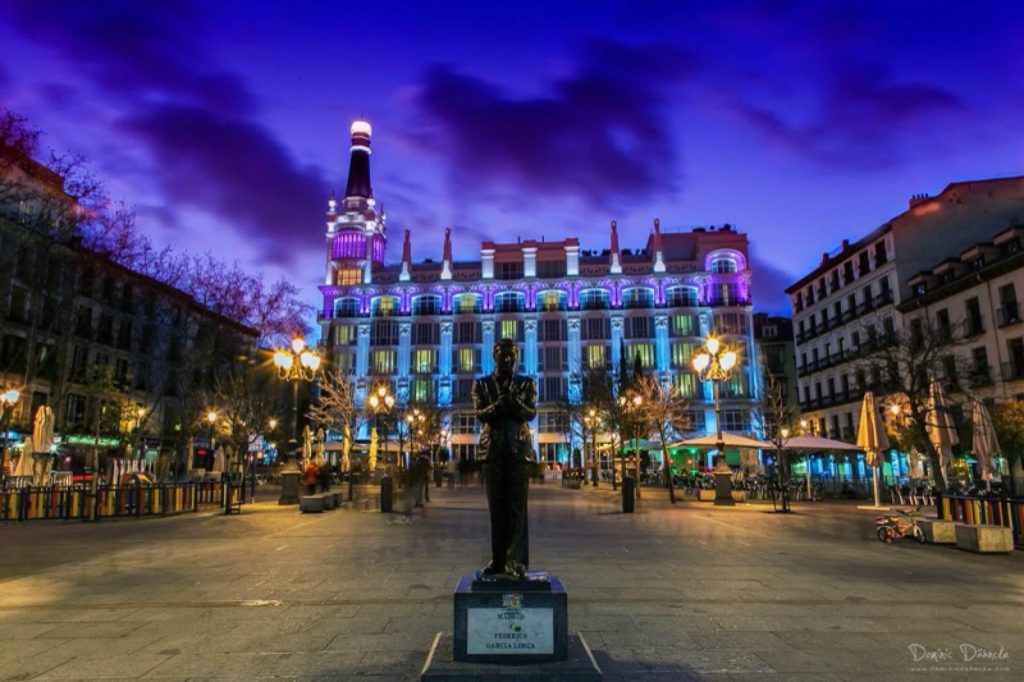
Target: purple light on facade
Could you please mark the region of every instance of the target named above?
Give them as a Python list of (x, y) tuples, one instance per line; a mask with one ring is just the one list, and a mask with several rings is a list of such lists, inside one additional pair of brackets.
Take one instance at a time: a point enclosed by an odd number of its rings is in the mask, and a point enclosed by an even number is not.
[(370, 313), (371, 298), (369, 292), (362, 292), (360, 306), (361, 314), (366, 315)]
[(406, 289), (400, 293), (400, 309), (402, 315), (410, 314), (412, 298), (410, 289)]
[(361, 232), (340, 232), (334, 238), (332, 245), (332, 259), (359, 259), (365, 257), (366, 242), (364, 237)]
[(386, 244), (386, 240), (382, 235), (376, 234), (372, 238), (372, 261), (379, 263), (383, 263)]

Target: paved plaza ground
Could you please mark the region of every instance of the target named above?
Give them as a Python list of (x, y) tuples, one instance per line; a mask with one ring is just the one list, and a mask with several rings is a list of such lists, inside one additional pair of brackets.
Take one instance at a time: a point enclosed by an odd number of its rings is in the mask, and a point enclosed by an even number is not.
[[(482, 565), (486, 559), (487, 515), (482, 487), (435, 491), (426, 514), (408, 520), (398, 515), (349, 511), (304, 515), (266, 500), (231, 518), (209, 513), (162, 519), (107, 521), (97, 524), (33, 522), (0, 526), (0, 676), (4, 679), (144, 678), (148, 679), (265, 678), (415, 680), (435, 632), (452, 628), (452, 591), (458, 577)], [(796, 504), (796, 515), (775, 515), (765, 506), (718, 508), (692, 502), (669, 506), (662, 491), (646, 491), (635, 515), (621, 515), (610, 490), (571, 491), (550, 483), (530, 489), (531, 566), (560, 575), (569, 593), (570, 629), (583, 632), (608, 680), (785, 680), (1024, 679), (1024, 556), (975, 556), (949, 548), (900, 543), (887, 547), (875, 539), (871, 513), (843, 503)], [(1004, 654), (1002, 658), (963, 660), (974, 647)], [(916, 662), (914, 652), (929, 652)]]

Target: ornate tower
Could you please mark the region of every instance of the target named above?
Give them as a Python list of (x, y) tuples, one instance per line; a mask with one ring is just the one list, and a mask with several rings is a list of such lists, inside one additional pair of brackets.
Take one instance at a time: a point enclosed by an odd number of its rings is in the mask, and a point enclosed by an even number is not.
[(346, 285), (372, 282), (373, 265), (383, 263), (387, 237), (383, 203), (379, 207), (373, 196), (370, 178), (370, 159), (371, 125), (365, 121), (357, 120), (352, 123), (350, 130), (351, 137), (350, 160), (345, 195), (339, 206), (332, 193), (327, 214), (327, 231), (326, 235), (327, 257), (325, 284)]

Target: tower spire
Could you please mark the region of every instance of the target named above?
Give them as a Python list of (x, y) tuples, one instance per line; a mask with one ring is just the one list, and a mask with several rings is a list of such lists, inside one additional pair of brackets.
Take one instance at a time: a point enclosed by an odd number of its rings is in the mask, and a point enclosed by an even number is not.
[(452, 279), (452, 260), (451, 229), (446, 227), (444, 239), (442, 259), (443, 259), (441, 277), (442, 280), (448, 280)]
[(399, 281), (407, 281), (411, 279), (411, 250), (410, 229), (405, 229), (404, 233), (402, 253), (401, 270), (399, 276)]
[(653, 225), (652, 245), (654, 253), (654, 263), (653, 268), (654, 272), (665, 272), (666, 268), (663, 255), (663, 249), (662, 236), (660, 230), (660, 220), (655, 217)]
[(609, 272), (613, 274), (621, 274), (622, 270), (620, 259), (620, 253), (617, 228), (617, 221), (612, 220), (610, 230), (610, 248), (611, 254)]
[(350, 163), (345, 198), (360, 197), (368, 199), (373, 196), (370, 178), (370, 146), (372, 129), (368, 121), (356, 120), (351, 124), (350, 131), (351, 138), (350, 157)]

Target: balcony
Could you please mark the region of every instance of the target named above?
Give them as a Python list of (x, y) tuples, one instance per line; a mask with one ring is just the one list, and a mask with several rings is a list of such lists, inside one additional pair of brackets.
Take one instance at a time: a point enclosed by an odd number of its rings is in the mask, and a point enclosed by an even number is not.
[(874, 308), (878, 308), (892, 303), (893, 299), (892, 290), (887, 290), (875, 296), (873, 300)]
[(977, 366), (970, 372), (969, 379), (971, 387), (978, 387), (991, 385), (993, 382), (989, 366), (985, 365), (986, 366)]
[(984, 327), (980, 318), (981, 317), (969, 317), (965, 329), (965, 337), (973, 337), (984, 333)]
[(1021, 322), (1021, 318), (1019, 308), (1019, 303), (1013, 302), (1005, 304), (997, 310), (998, 324), (999, 327), (1004, 327)]
[(1014, 361), (1001, 363), (1001, 378), (1005, 381), (1015, 381), (1024, 379), (1024, 358)]

